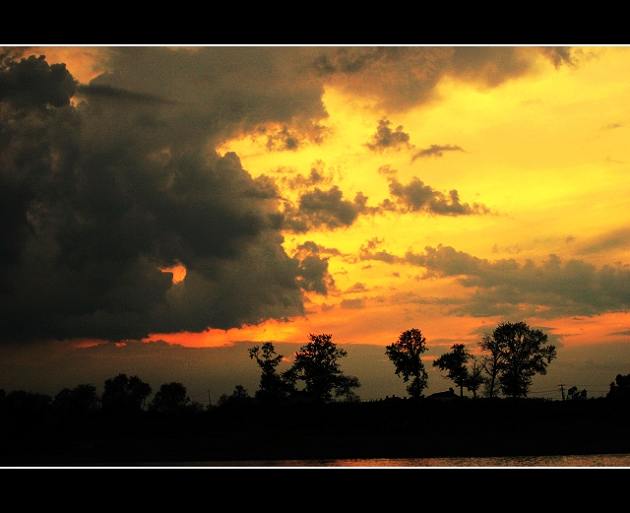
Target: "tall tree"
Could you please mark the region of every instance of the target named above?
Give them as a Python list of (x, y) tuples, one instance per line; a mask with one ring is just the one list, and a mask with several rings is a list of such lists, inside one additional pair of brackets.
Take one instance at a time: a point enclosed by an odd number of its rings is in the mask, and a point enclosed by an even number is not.
[(477, 392), (481, 385), (486, 381), (483, 375), (483, 368), (481, 363), (477, 358), (473, 358), (473, 363), (468, 373), (468, 377), (466, 381), (466, 389), (473, 393), (473, 398), (477, 398)]
[[(490, 337), (485, 337), (481, 348), (490, 347), (487, 362), (490, 362), (490, 370), (489, 381), (497, 380), (502, 393), (509, 397), (526, 397), (535, 374), (546, 374), (548, 364), (557, 357), (555, 345), (547, 344), (547, 335), (540, 330), (531, 328), (524, 322), (505, 322), (499, 324)], [(492, 395), (494, 395), (495, 381), (492, 385)]]
[(395, 371), (397, 375), (402, 377), (404, 383), (408, 383), (407, 387), (407, 391), (412, 398), (417, 399), (422, 397), (423, 391), (427, 387), (428, 376), (421, 358), (422, 354), (428, 350), (426, 346), (426, 340), (420, 330), (413, 328), (401, 333), (397, 341), (390, 345), (386, 346), (386, 354), (393, 363), (395, 367)]
[(78, 415), (87, 414), (98, 409), (98, 397), (96, 393), (96, 387), (88, 384), (79, 385), (72, 389), (65, 388), (56, 395), (53, 402), (53, 406), (56, 410), (65, 413), (63, 414)]
[(615, 379), (615, 381), (610, 384), (610, 389), (606, 397), (610, 399), (615, 399), (626, 400), (630, 399), (630, 374), (624, 375), (618, 374)]
[(259, 389), (256, 393), (256, 398), (263, 400), (277, 400), (286, 398), (292, 389), (291, 384), (286, 381), (282, 376), (278, 374), (276, 369), (282, 360), (283, 356), (276, 353), (274, 346), (271, 342), (267, 342), (259, 346), (255, 346), (249, 349), (248, 353), (250, 358), (255, 360), (261, 370)]
[(473, 357), (466, 349), (464, 344), (454, 344), (449, 352), (442, 355), (432, 363), (434, 367), (438, 367), (441, 371), (446, 372), (448, 378), (453, 381), (455, 385), (459, 387), (460, 391), (460, 397), (463, 397), (463, 392), (464, 388), (467, 384), (469, 378), (469, 374), (467, 366), (467, 362)]
[(299, 349), (296, 353), (293, 365), (283, 376), (293, 387), (299, 381), (303, 382), (305, 395), (312, 400), (319, 402), (331, 401), (333, 397), (337, 398), (356, 399), (353, 389), (361, 386), (357, 377), (344, 375), (339, 366), (338, 359), (347, 356), (347, 352), (343, 349), (337, 347), (330, 334), (309, 334), (310, 341)]
[(102, 405), (104, 410), (122, 413), (130, 413), (140, 411), (143, 407), (145, 401), (151, 392), (151, 387), (136, 376), (129, 377), (125, 374), (120, 374), (115, 377), (106, 380), (102, 400)]
[(487, 376), (485, 380), (485, 395), (490, 398), (494, 398), (497, 394), (497, 388), (498, 382), (497, 378), (499, 371), (500, 361), (502, 354), (500, 344), (490, 335), (484, 335), (480, 344), (481, 349), (484, 353), (481, 359), (481, 365)]
[(171, 382), (173, 383), (162, 384), (151, 403), (151, 409), (158, 412), (171, 414), (180, 412), (186, 408), (190, 403), (191, 401), (188, 396), (186, 387), (182, 384), (177, 382)]

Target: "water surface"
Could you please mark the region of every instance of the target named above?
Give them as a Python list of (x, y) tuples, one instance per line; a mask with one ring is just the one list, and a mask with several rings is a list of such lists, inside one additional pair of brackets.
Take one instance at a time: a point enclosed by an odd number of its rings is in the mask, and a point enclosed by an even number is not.
[(261, 460), (239, 461), (213, 461), (182, 464), (186, 466), (253, 467), (551, 467), (630, 467), (630, 454), (599, 454), (595, 455), (532, 456), (514, 457), (448, 457), (440, 458), (346, 459), (306, 460)]

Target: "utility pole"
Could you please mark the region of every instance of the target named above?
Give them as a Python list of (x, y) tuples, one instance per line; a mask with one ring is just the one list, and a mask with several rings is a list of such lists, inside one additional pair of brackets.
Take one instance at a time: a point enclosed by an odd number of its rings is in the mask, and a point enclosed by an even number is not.
[(563, 384), (559, 384), (558, 386), (560, 387), (562, 397), (562, 401), (565, 401), (565, 394), (564, 387), (567, 385)]

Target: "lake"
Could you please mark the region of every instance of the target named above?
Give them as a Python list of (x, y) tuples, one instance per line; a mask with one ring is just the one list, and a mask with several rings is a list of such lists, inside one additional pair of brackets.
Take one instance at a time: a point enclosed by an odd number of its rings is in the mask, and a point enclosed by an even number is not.
[(599, 454), (595, 455), (532, 456), (514, 457), (456, 457), (434, 458), (354, 459), (304, 460), (266, 460), (201, 462), (180, 464), (184, 466), (241, 467), (630, 467), (630, 454)]

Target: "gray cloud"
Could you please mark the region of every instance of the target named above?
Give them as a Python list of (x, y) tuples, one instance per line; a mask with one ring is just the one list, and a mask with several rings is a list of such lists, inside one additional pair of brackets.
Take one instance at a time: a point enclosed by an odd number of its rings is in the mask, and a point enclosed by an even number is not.
[(438, 145), (434, 144), (430, 146), (421, 150), (414, 154), (412, 158), (412, 162), (419, 158), (438, 157), (442, 157), (445, 152), (463, 152), (464, 150), (460, 146), (454, 145)]
[(365, 284), (360, 282), (356, 282), (356, 283), (344, 291), (344, 293), (352, 293), (350, 294), (361, 292), (366, 292), (368, 289)]
[(624, 227), (622, 228), (616, 229), (594, 238), (580, 245), (578, 249), (578, 254), (589, 254), (618, 249), (626, 248), (630, 247), (630, 227)]
[(571, 315), (593, 315), (605, 312), (620, 311), (630, 308), (630, 270), (626, 267), (609, 265), (598, 268), (586, 262), (574, 259), (563, 261), (551, 254), (544, 262), (537, 264), (530, 260), (520, 263), (512, 259), (501, 259), (493, 262), (475, 257), (448, 246), (439, 246), (435, 248), (427, 247), (422, 255), (409, 252), (404, 257), (409, 263), (427, 268), (427, 277), (457, 277), (460, 285), (476, 290), (467, 303), (457, 308), (456, 313), (481, 316), (518, 314), (537, 315), (541, 317), (549, 317)]
[(366, 197), (359, 193), (354, 202), (343, 199), (343, 193), (336, 185), (328, 190), (322, 190), (318, 188), (302, 194), (299, 200), (297, 209), (290, 205), (285, 212), (285, 219), (284, 226), (292, 231), (302, 232), (323, 227), (333, 229), (351, 226), (364, 209)]
[(345, 299), (341, 301), (340, 306), (341, 308), (346, 309), (360, 309), (364, 308), (365, 304), (365, 300), (362, 298), (356, 298), (354, 299)]
[(175, 104), (175, 101), (150, 94), (135, 91), (131, 91), (106, 85), (88, 84), (89, 85), (82, 84), (77, 86), (77, 93), (88, 98), (100, 97), (101, 98), (108, 98), (119, 103), (125, 101), (152, 104)]
[(615, 336), (630, 337), (630, 328), (619, 331), (617, 331), (609, 333), (609, 335)]
[(305, 175), (298, 173), (292, 176), (280, 176), (280, 178), (276, 180), (283, 186), (292, 190), (306, 189), (318, 185), (330, 185), (333, 179), (333, 176), (325, 172), (323, 162), (318, 161), (312, 167), (308, 175)]
[(266, 135), (267, 139), (266, 146), (269, 151), (292, 151), (302, 147), (305, 143), (310, 142), (317, 144), (321, 144), (327, 131), (326, 127), (315, 123), (302, 123), (301, 126), (295, 126), (291, 128), (285, 125), (278, 129), (274, 130), (264, 127), (260, 127), (257, 131)]
[(387, 149), (411, 148), (413, 146), (409, 143), (410, 138), (409, 134), (403, 131), (402, 125), (397, 126), (395, 129), (390, 128), (391, 122), (385, 118), (380, 120), (377, 129), (370, 142), (365, 145), (373, 151), (378, 151), (380, 152)]
[[(475, 203), (471, 205), (467, 203), (461, 203), (458, 191), (454, 190), (449, 191), (448, 196), (423, 183), (419, 178), (415, 177), (406, 185), (400, 183), (396, 178), (391, 178), (389, 188), (391, 194), (395, 199), (400, 207), (408, 211), (424, 211), (432, 214), (441, 215), (461, 215), (484, 214), (489, 213), (489, 209), (485, 206), (481, 204)], [(382, 206), (386, 209), (394, 208), (391, 202), (387, 202)]]
[(342, 254), (337, 248), (327, 247), (318, 244), (314, 242), (309, 240), (301, 244), (297, 247), (298, 251), (305, 251), (311, 254), (319, 255), (338, 256), (342, 256)]
[(390, 253), (385, 250), (381, 249), (383, 243), (383, 239), (373, 238), (364, 243), (361, 247), (359, 253), (359, 260), (370, 260), (381, 261), (390, 264), (397, 263), (405, 260), (404, 259)]
[(610, 123), (603, 126), (602, 129), (603, 130), (613, 130), (615, 129), (624, 127), (623, 123), (615, 122), (614, 123)]
[(353, 94), (359, 94), (379, 98), (381, 107), (391, 111), (402, 110), (435, 98), (437, 84), (445, 77), (471, 82), (481, 87), (495, 87), (508, 80), (522, 76), (535, 70), (535, 61), (541, 56), (548, 59), (554, 66), (577, 65), (576, 50), (562, 47), (525, 48), (521, 47), (376, 47), (372, 48), (340, 48), (320, 50), (318, 55), (312, 59), (312, 67), (321, 77)]

